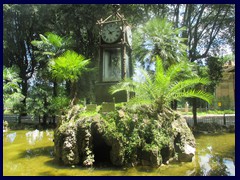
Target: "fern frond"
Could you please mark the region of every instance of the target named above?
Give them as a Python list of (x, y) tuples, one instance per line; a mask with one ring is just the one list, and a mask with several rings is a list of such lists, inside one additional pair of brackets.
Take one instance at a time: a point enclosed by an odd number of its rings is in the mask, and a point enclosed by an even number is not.
[(135, 84), (133, 81), (133, 80), (130, 79), (126, 79), (114, 85), (109, 88), (109, 92), (110, 94), (114, 94), (121, 91), (135, 92), (136, 85)]
[(47, 38), (49, 42), (50, 43), (54, 46), (59, 48), (60, 47), (62, 46), (63, 38), (55, 34), (51, 33), (46, 33), (47, 37)]
[(183, 90), (188, 88), (193, 87), (198, 84), (202, 84), (205, 85), (210, 83), (210, 81), (208, 79), (204, 78), (195, 78), (191, 79), (188, 79), (180, 81), (179, 81), (172, 83), (168, 93), (171, 94), (175, 94), (173, 93), (179, 92)]
[(180, 100), (182, 98), (188, 98), (193, 97), (201, 99), (209, 103), (210, 104), (211, 104), (214, 96), (212, 94), (204, 92), (205, 91), (191, 89), (189, 90), (187, 90), (180, 92), (174, 94), (170, 100), (166, 100), (169, 102), (173, 100), (171, 99), (173, 98), (177, 100)]

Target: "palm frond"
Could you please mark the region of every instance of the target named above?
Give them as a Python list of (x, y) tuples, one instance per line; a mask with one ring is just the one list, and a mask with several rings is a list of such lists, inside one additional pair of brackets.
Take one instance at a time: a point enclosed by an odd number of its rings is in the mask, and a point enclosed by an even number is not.
[(156, 67), (155, 78), (155, 82), (156, 84), (160, 84), (163, 85), (166, 80), (165, 74), (164, 73), (164, 69), (162, 60), (158, 55), (156, 58)]
[(191, 79), (188, 79), (180, 81), (174, 82), (173, 82), (169, 88), (169, 89), (168, 93), (171, 94), (175, 94), (173, 93), (179, 92), (185, 89), (193, 87), (198, 84), (202, 84), (205, 85), (210, 83), (210, 81), (206, 78), (195, 78)]
[(182, 62), (175, 64), (169, 67), (166, 71), (166, 76), (171, 78), (172, 79), (176, 79), (176, 77), (178, 77), (180, 72), (181, 72), (185, 69), (186, 65), (186, 64), (185, 62)]
[(46, 52), (48, 51), (44, 52), (41, 54), (46, 55), (55, 56), (55, 53), (51, 52)]
[(50, 44), (49, 43), (48, 39), (44, 36), (45, 35), (39, 34), (41, 41), (46, 44)]
[(136, 85), (134, 84), (136, 83), (132, 82), (134, 81), (128, 78), (127, 78), (122, 81), (114, 85), (109, 88), (109, 93), (114, 94), (121, 91), (135, 92)]
[(153, 100), (149, 98), (143, 98), (140, 96), (136, 96), (132, 98), (128, 101), (130, 102), (127, 102), (127, 107), (130, 108), (134, 107), (135, 105), (135, 107), (143, 105), (149, 105), (153, 103)]
[(54, 77), (61, 79), (75, 81), (78, 79), (82, 72), (86, 70), (86, 66), (90, 63), (90, 60), (85, 58), (84, 56), (77, 53), (73, 51), (66, 51), (64, 54), (55, 59), (52, 59), (49, 65), (52, 70), (52, 73)]
[[(151, 51), (151, 54), (158, 54), (164, 61), (164, 65), (169, 66), (171, 62), (177, 62), (180, 60), (177, 57), (183, 58), (186, 54), (187, 47), (184, 43), (186, 39), (182, 38), (179, 36), (181, 33), (185, 28), (174, 28), (174, 25), (166, 19), (154, 18), (149, 21), (143, 26), (138, 29), (136, 34), (138, 34), (133, 37), (137, 37), (136, 43), (133, 43), (134, 52), (137, 48), (138, 49), (137, 56), (142, 52), (146, 50)], [(159, 48), (154, 48), (156, 46)], [(145, 59), (140, 59), (143, 60)]]
[(38, 47), (38, 48), (42, 46), (43, 44), (43, 42), (42, 41), (34, 40), (30, 42), (32, 43), (31, 44), (34, 46)]
[(212, 94), (204, 92), (205, 91), (199, 90), (189, 89), (191, 90), (187, 90), (180, 92), (176, 93), (172, 96), (170, 100), (166, 100), (169, 102), (172, 101), (172, 97), (173, 98), (177, 100), (180, 100), (182, 98), (188, 98), (193, 97), (201, 99), (209, 103), (210, 105), (212, 101), (214, 96)]
[(57, 35), (58, 34), (50, 33), (44, 33), (47, 35), (47, 39), (49, 43), (50, 43), (54, 46), (59, 48), (60, 47), (62, 46), (63, 38)]

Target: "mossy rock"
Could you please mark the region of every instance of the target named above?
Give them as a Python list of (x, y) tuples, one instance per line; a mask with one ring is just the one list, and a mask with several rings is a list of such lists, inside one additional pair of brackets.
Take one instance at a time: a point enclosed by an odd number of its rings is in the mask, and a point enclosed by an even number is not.
[(162, 157), (158, 148), (156, 146), (155, 148), (149, 149), (143, 149), (141, 155), (141, 165), (144, 166), (159, 167), (162, 163)]
[(179, 115), (170, 109), (167, 109), (160, 113), (151, 106), (142, 106), (134, 110), (129, 110), (125, 108), (116, 110), (106, 114), (101, 114), (85, 117), (74, 113), (80, 113), (82, 112), (81, 108), (75, 108), (69, 112), (66, 115), (56, 129), (54, 135), (54, 146), (55, 158), (67, 165), (80, 164), (86, 166), (91, 166), (100, 162), (107, 162), (116, 166), (139, 165), (156, 167), (161, 166), (162, 163), (166, 163), (178, 154), (178, 161), (191, 161), (195, 153), (195, 139), (185, 120)]

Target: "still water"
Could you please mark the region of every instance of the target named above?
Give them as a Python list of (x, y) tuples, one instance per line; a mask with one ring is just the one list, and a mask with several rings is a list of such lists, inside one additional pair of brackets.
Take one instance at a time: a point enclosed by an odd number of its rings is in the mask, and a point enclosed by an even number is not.
[(54, 162), (53, 153), (53, 130), (40, 131), (36, 130), (33, 131), (21, 130), (6, 132), (3, 135), (3, 175), (6, 176), (235, 176), (235, 134), (207, 135), (202, 135), (196, 136), (197, 148), (196, 155), (193, 162), (185, 163), (178, 163), (161, 166), (160, 168), (138, 167), (131, 168), (97, 167), (86, 168), (81, 166), (67, 167)]

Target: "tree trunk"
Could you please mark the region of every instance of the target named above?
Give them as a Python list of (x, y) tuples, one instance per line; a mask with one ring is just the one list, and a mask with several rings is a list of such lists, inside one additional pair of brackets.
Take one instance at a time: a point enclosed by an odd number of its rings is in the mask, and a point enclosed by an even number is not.
[(171, 103), (171, 107), (173, 110), (177, 110), (177, 100), (173, 100)]
[(175, 8), (175, 28), (178, 28), (179, 24), (179, 14), (180, 4), (177, 4)]
[(22, 84), (22, 93), (25, 97), (22, 101), (22, 105), (20, 111), (20, 115), (22, 116), (26, 116), (27, 115), (26, 108), (26, 104), (27, 92), (28, 88), (27, 79), (25, 79), (23, 80), (21, 86)]
[(19, 114), (17, 118), (18, 123), (20, 124), (21, 122), (21, 114)]
[(57, 97), (57, 83), (55, 79), (53, 82), (53, 96), (56, 97)]
[[(43, 118), (43, 125), (46, 125), (47, 123), (47, 117), (48, 117), (47, 113), (44, 113)], [(47, 98), (45, 95), (44, 100), (44, 108), (47, 108), (48, 103), (47, 102)]]
[(54, 126), (56, 123), (56, 115), (54, 115), (52, 116), (53, 122)]
[(71, 83), (71, 97), (70, 95), (71, 99), (71, 105), (73, 105), (77, 104), (78, 100), (77, 93), (77, 81), (75, 81)]
[(66, 83), (65, 88), (67, 92), (67, 96), (70, 96), (71, 98), (71, 82), (70, 81), (66, 81)]
[[(56, 78), (53, 83), (53, 97), (57, 97), (57, 83)], [(53, 121), (53, 124), (55, 124), (56, 120), (55, 122), (56, 117), (56, 113), (55, 111), (52, 117)]]
[(43, 125), (45, 126), (47, 123), (47, 119), (48, 115), (45, 113), (43, 116)]
[(197, 99), (196, 98), (192, 98), (192, 112), (193, 114), (194, 126), (198, 125), (197, 124)]

